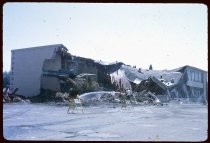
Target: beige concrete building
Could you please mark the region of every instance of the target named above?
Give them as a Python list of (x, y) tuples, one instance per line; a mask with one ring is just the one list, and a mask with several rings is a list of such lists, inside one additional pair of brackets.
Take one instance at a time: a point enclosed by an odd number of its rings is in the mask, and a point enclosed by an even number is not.
[(55, 77), (46, 77), (42, 75), (43, 71), (48, 71), (50, 70), (57, 71), (63, 68), (65, 68), (65, 61), (62, 61), (62, 56), (64, 56), (68, 49), (61, 44), (57, 44), (55, 45), (51, 45), (36, 47), (21, 49), (16, 49), (11, 51), (11, 67), (10, 88), (12, 92), (15, 88), (18, 88), (17, 94), (20, 95), (27, 96), (25, 97), (38, 95), (40, 91), (40, 88), (49, 89), (47, 88), (52, 89), (59, 90), (60, 88), (60, 81)]

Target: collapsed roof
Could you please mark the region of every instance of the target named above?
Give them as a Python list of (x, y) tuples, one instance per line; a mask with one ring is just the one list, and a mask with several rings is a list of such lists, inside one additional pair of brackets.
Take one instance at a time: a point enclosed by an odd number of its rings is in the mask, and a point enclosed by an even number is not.
[(146, 80), (144, 80), (139, 84), (138, 84), (134, 90), (134, 91), (138, 92), (145, 91), (143, 90), (148, 91), (158, 94), (164, 94), (166, 92), (167, 88), (167, 86), (156, 78), (157, 77), (152, 76), (154, 77), (150, 77)]
[(122, 65), (124, 66), (121, 66), (120, 70), (123, 70), (126, 77), (129, 81), (136, 84), (140, 84), (141, 82), (142, 81), (148, 79), (149, 77), (153, 77), (154, 80), (157, 80), (161, 82), (167, 87), (171, 87), (177, 85), (180, 80), (182, 76), (182, 73), (176, 71), (158, 70), (150, 70), (140, 69), (140, 70), (126, 65)]

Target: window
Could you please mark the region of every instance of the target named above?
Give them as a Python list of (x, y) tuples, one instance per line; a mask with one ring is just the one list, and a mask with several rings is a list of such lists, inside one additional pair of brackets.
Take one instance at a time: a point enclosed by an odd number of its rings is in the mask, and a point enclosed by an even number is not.
[(199, 82), (199, 74), (201, 73), (197, 72), (197, 82)]
[(201, 74), (201, 82), (203, 82), (203, 76), (204, 76), (202, 72)]
[(191, 71), (190, 70), (186, 73), (188, 73), (188, 80), (191, 80)]
[(198, 77), (198, 81), (201, 82), (201, 73), (199, 71)]
[(188, 77), (188, 78), (191, 82), (192, 78), (192, 74), (191, 70), (189, 70)]
[(193, 70), (192, 72), (192, 81), (196, 80), (195, 79), (195, 74)]
[(198, 79), (198, 72), (195, 72), (195, 80), (197, 83)]

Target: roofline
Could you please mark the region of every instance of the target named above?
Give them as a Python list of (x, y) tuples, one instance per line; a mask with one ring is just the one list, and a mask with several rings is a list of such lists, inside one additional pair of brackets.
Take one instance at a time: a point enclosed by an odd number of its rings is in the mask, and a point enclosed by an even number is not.
[(55, 47), (62, 47), (66, 49), (68, 52), (68, 49), (62, 44), (54, 44), (50, 45), (38, 46), (34, 47), (22, 48), (10, 50), (13, 51), (26, 50), (31, 50), (39, 48), (52, 48), (52, 46)]
[(83, 60), (90, 61), (94, 63), (94, 60), (90, 58), (83, 57), (74, 55), (71, 55), (75, 58), (77, 58)]
[(185, 68), (189, 67), (203, 72), (208, 72), (199, 68), (188, 65), (186, 65), (184, 66), (170, 70), (168, 71), (179, 71)]
[(208, 72), (204, 70), (199, 68), (188, 65), (185, 66), (188, 67), (193, 68), (204, 72)]

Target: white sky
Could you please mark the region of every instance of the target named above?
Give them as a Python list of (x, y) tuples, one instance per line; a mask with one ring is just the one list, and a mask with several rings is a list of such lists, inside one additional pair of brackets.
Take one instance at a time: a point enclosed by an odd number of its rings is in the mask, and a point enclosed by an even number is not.
[(197, 67), (207, 71), (207, 51), (208, 47), (207, 42), (207, 6), (202, 4), (132, 4), (126, 3), (122, 4), (82, 3), (6, 3), (3, 8), (3, 70), (10, 71), (11, 50), (15, 49), (56, 44), (62, 44), (68, 48), (71, 54), (88, 58), (110, 62), (120, 61), (130, 65), (148, 69), (150, 64), (157, 70), (178, 68), (185, 65), (189, 65)]

